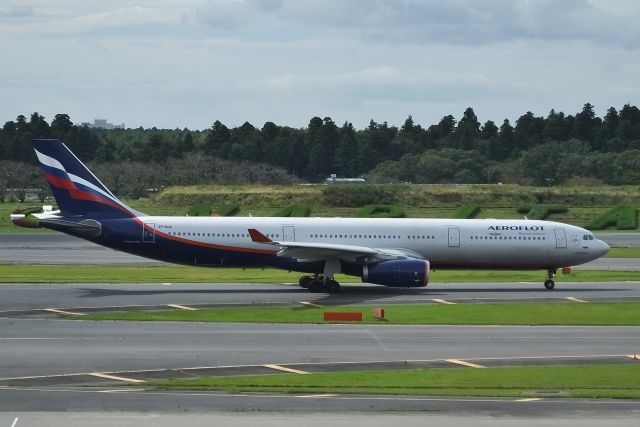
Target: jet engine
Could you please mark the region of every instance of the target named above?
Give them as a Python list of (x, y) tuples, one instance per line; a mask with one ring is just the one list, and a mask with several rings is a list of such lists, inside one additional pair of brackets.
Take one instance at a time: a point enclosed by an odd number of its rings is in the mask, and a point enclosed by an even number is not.
[(390, 260), (367, 264), (362, 267), (362, 281), (392, 287), (423, 287), (428, 284), (430, 269), (430, 264), (428, 260), (408, 259)]

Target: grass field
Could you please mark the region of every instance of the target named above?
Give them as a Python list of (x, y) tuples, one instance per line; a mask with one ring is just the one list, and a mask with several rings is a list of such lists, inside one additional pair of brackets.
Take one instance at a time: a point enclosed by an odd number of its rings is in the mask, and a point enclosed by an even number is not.
[[(250, 268), (246, 269), (234, 268), (212, 268), (177, 266), (104, 266), (0, 264), (0, 283), (161, 283), (165, 282), (180, 283), (297, 283), (301, 273), (289, 272), (283, 270)], [(440, 270), (431, 273), (430, 283), (514, 282), (533, 282), (542, 284), (546, 275), (544, 271), (524, 271)], [(556, 282), (561, 286), (562, 282), (579, 282), (640, 281), (640, 271), (580, 270), (567, 275), (558, 275)], [(360, 278), (343, 275), (336, 275), (336, 280), (343, 283), (360, 282)]]
[[(299, 186), (260, 186), (254, 185), (238, 186), (204, 185), (206, 186), (172, 187), (161, 193), (140, 200), (124, 200), (134, 209), (153, 215), (184, 215), (193, 205), (204, 204), (214, 210), (225, 204), (234, 204), (240, 207), (239, 216), (270, 216), (278, 210), (295, 203), (309, 205), (312, 216), (331, 217), (356, 217), (358, 209), (365, 204), (395, 204), (404, 210), (408, 217), (422, 218), (452, 218), (461, 206), (474, 204), (481, 208), (477, 218), (516, 219), (524, 216), (516, 211), (519, 206), (541, 204), (564, 204), (569, 207), (568, 212), (550, 215), (547, 219), (583, 226), (598, 216), (608, 211), (613, 204), (624, 203), (640, 206), (640, 192), (637, 187), (529, 187), (513, 185), (396, 185), (397, 191), (391, 193), (391, 199), (368, 202), (360, 205), (341, 205), (333, 200), (323, 185)], [(22, 204), (12, 202), (0, 203), (0, 232), (20, 232), (29, 231), (10, 224), (9, 215), (14, 209), (41, 205), (39, 201), (30, 201)], [(385, 186), (358, 186), (358, 193), (377, 192), (376, 188), (385, 188)]]
[(640, 258), (640, 247), (618, 248), (615, 247), (610, 249), (610, 251), (606, 254), (605, 258)]
[(592, 365), (488, 368), (482, 369), (424, 369), (320, 373), (308, 375), (284, 374), (253, 376), (212, 377), (187, 379), (174, 379), (158, 381), (149, 384), (161, 389), (202, 390), (223, 390), (235, 392), (319, 393), (447, 396), (481, 396), (526, 398), (531, 397), (614, 398), (640, 398), (640, 363), (635, 365)]
[(372, 306), (333, 306), (321, 308), (304, 306), (296, 307), (266, 307), (212, 308), (193, 311), (181, 310), (101, 312), (87, 314), (81, 319), (96, 320), (185, 321), (192, 322), (249, 323), (324, 323), (322, 314), (326, 311), (349, 311), (362, 312), (364, 323), (450, 325), (579, 325), (636, 326), (640, 325), (640, 302), (590, 303), (561, 302), (563, 303), (520, 303), (435, 305), (431, 304), (411, 305), (385, 305), (385, 320), (379, 320), (372, 317)]

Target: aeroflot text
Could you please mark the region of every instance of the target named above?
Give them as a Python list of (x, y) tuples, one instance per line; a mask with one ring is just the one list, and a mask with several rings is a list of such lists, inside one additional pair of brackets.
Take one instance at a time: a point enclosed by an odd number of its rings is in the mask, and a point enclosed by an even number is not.
[(544, 226), (526, 226), (522, 225), (518, 226), (513, 225), (515, 226), (489, 226), (488, 230), (493, 230), (497, 231), (502, 230), (502, 231), (515, 230), (539, 231), (544, 231)]

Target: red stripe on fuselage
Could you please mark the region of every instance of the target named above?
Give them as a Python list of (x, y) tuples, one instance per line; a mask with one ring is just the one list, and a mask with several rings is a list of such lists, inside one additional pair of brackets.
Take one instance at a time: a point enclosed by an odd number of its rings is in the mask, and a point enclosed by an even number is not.
[(214, 244), (191, 240), (186, 239), (168, 234), (154, 229), (145, 224), (137, 218), (135, 219), (142, 224), (144, 228), (162, 237), (170, 240), (190, 245), (214, 249), (231, 251), (236, 252), (270, 255), (276, 255), (277, 251), (257, 249), (239, 247)]

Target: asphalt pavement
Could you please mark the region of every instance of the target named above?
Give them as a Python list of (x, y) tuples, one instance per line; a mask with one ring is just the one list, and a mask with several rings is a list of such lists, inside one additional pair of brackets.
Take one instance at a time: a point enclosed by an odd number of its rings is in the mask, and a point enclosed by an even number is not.
[[(106, 309), (116, 307), (160, 308), (172, 304), (188, 306), (342, 304), (385, 304), (561, 300), (569, 302), (640, 299), (640, 282), (563, 283), (560, 275), (555, 291), (545, 291), (540, 283), (431, 284), (425, 289), (396, 289), (358, 284), (344, 286), (343, 292), (336, 295), (311, 294), (294, 285), (274, 284), (0, 284), (0, 379), (31, 376), (43, 376), (199, 368), (278, 365), (309, 366), (373, 362), (396, 363), (411, 361), (549, 358), (606, 360), (640, 353), (640, 327), (595, 327), (324, 325), (222, 324), (166, 322), (88, 322), (59, 319), (45, 309), (55, 308)], [(398, 422), (413, 424), (472, 425), (521, 425), (535, 418), (538, 425), (635, 425), (640, 415), (640, 401), (633, 400), (450, 398), (382, 396), (246, 394), (152, 391), (136, 386), (95, 385), (90, 387), (61, 382), (53, 376), (51, 382), (11, 385), (0, 380), (0, 425), (85, 425), (90, 421), (94, 425), (173, 425), (178, 422), (193, 425), (233, 422), (238, 425), (327, 425), (379, 425)], [(89, 263), (149, 263), (62, 234), (0, 234), (0, 262), (11, 262), (9, 253), (62, 264), (69, 257)], [(622, 239), (630, 247), (640, 238), (617, 234), (611, 238)], [(297, 416), (304, 411), (304, 422)], [(400, 416), (387, 411), (402, 411)]]
[[(277, 365), (443, 359), (472, 360), (486, 358), (543, 357), (582, 357), (587, 364), (593, 358), (637, 353), (640, 340), (640, 328), (625, 327), (402, 326), (376, 325), (279, 325), (133, 322), (89, 322), (66, 320), (0, 318), (0, 378), (85, 373), (99, 374), (112, 372), (157, 369), (176, 369), (248, 365)], [(183, 411), (368, 411), (442, 411), (453, 414), (468, 413), (505, 414), (529, 417), (541, 415), (589, 412), (631, 416), (640, 412), (640, 401), (619, 401), (546, 398), (538, 401), (507, 399), (432, 398), (397, 396), (293, 396), (274, 394), (237, 394), (202, 392), (171, 392), (144, 390), (144, 385), (133, 384), (124, 388), (113, 385), (86, 387), (57, 384), (58, 377), (51, 383), (34, 382), (23, 385), (0, 385), (0, 411), (150, 411), (155, 413)]]

